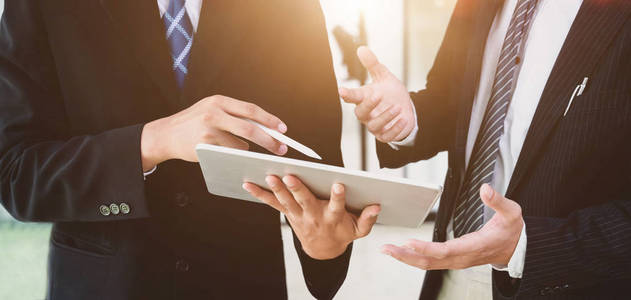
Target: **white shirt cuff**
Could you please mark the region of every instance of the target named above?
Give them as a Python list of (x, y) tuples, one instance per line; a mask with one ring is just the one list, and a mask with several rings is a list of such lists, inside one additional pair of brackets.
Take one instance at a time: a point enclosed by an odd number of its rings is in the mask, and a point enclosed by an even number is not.
[(151, 175), (153, 173), (157, 170), (157, 165), (155, 166), (150, 170), (146, 172), (143, 172), (143, 177), (145, 181), (147, 177), (147, 176)]
[(419, 129), (418, 124), (417, 116), (415, 107), (412, 102), (412, 105), (413, 111), (415, 118), (414, 120), (415, 124), (413, 129), (410, 133), (406, 138), (400, 141), (389, 142), (388, 144), (391, 148), (395, 150), (399, 150), (399, 147), (410, 147), (414, 146), (415, 140)]
[(526, 250), (527, 242), (527, 238), (526, 234), (525, 223), (524, 223), (518, 243), (512, 256), (507, 266), (491, 265), (495, 270), (502, 271), (508, 271), (510, 278), (522, 278), (525, 261)]

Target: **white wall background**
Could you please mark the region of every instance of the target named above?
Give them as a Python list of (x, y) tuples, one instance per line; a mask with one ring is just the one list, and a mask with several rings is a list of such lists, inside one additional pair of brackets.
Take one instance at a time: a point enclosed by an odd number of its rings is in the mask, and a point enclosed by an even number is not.
[[(400, 79), (407, 75), (407, 85), (410, 90), (418, 90), (424, 88), (426, 75), (430, 69), (441, 42), (450, 15), (456, 0), (407, 0), (407, 4), (404, 0), (321, 0), (329, 32), (337, 25), (341, 25), (350, 32), (356, 33), (360, 11), (364, 13), (368, 36), (368, 45), (385, 65)], [(425, 272), (397, 262), (386, 256), (379, 253), (379, 247), (386, 243), (399, 244), (410, 238), (430, 239), (433, 223), (427, 223), (418, 229), (410, 229), (381, 226), (375, 226), (371, 235), (356, 242), (354, 248), (347, 278), (335, 299), (417, 299)], [(446, 153), (441, 153), (434, 159), (408, 165), (406, 170), (379, 170), (373, 138), (369, 136), (368, 157), (368, 170), (381, 174), (396, 176), (406, 176), (426, 183), (443, 184), (446, 169)], [(361, 167), (359, 125), (353, 113), (354, 105), (342, 103), (343, 111), (343, 133), (342, 150), (346, 167), (357, 169)], [(283, 232), (285, 242), (285, 251), (287, 266), (287, 279), (290, 299), (311, 299), (305, 288), (297, 259), (290, 241), (290, 232), (286, 227)], [(342, 63), (342, 55), (335, 39), (330, 34), (330, 40), (336, 74), (340, 86), (355, 87), (360, 83), (346, 81), (347, 73)], [(408, 63), (407, 74), (404, 74), (404, 23), (403, 12), (408, 9)]]

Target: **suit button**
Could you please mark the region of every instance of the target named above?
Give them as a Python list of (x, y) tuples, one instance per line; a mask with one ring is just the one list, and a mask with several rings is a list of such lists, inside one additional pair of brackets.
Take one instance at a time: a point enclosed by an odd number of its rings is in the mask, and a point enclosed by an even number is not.
[(99, 208), (100, 213), (104, 216), (109, 216), (111, 212), (109, 207), (105, 205), (101, 205)]
[(183, 273), (188, 271), (190, 267), (188, 263), (184, 259), (180, 259), (178, 260), (177, 260), (175, 265), (176, 271)]
[(176, 205), (182, 208), (187, 206), (190, 202), (190, 198), (189, 197), (186, 193), (182, 192), (178, 193), (177, 192), (175, 199)]
[(120, 203), (119, 208), (120, 206), (120, 211), (124, 214), (129, 214), (131, 210), (130, 206), (128, 204), (124, 203)]
[(546, 287), (540, 291), (540, 295), (544, 296), (549, 294), (553, 291), (552, 290), (550, 287)]
[(109, 208), (112, 214), (117, 215), (120, 213), (120, 210), (118, 205), (113, 203), (113, 204), (110, 205)]
[(452, 168), (448, 168), (448, 170), (447, 175), (449, 179), (453, 179), (453, 170)]

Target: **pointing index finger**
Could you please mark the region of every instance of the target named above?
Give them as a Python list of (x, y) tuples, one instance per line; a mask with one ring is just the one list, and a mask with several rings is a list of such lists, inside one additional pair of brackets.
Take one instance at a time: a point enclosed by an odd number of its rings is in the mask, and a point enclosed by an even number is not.
[(367, 69), (371, 76), (374, 81), (378, 81), (389, 74), (387, 67), (380, 63), (376, 56), (368, 47), (362, 46), (357, 49), (357, 55), (359, 59), (363, 66)]
[(235, 101), (228, 102), (224, 107), (225, 111), (234, 116), (240, 117), (252, 120), (257, 122), (267, 127), (278, 131), (284, 134), (287, 130), (287, 127), (285, 123), (281, 121), (278, 117), (266, 111), (257, 105), (252, 103), (242, 101), (234, 99), (231, 99)]

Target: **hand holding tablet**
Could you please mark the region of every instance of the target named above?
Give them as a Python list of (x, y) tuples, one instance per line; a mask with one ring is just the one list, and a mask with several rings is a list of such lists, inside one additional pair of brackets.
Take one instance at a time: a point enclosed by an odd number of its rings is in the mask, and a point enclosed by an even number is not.
[(381, 208), (377, 222), (381, 224), (409, 227), (418, 227), (423, 222), (442, 192), (442, 186), (424, 185), (406, 179), (384, 176), (322, 164), (211, 145), (201, 144), (195, 147), (209, 192), (216, 195), (238, 199), (257, 202), (262, 202), (242, 188), (243, 182), (249, 182), (267, 188), (266, 178), (271, 174), (281, 179), (287, 175), (292, 175), (300, 180), (317, 199), (331, 199), (331, 188), (336, 182), (344, 185), (346, 206), (349, 210), (358, 212), (370, 205), (379, 204)]

